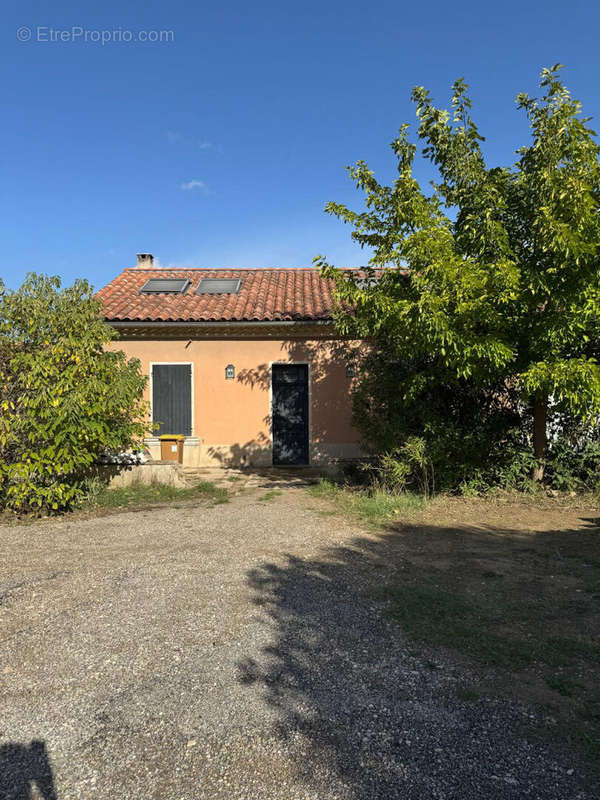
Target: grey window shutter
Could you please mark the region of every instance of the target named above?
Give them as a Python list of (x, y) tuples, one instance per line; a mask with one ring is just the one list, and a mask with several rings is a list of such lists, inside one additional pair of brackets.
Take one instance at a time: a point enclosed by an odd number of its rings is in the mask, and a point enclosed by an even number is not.
[(191, 421), (192, 412), (191, 393), (191, 365), (184, 364), (153, 365), (152, 378), (152, 399), (153, 421), (161, 424), (154, 435), (175, 434), (190, 436), (192, 428)]

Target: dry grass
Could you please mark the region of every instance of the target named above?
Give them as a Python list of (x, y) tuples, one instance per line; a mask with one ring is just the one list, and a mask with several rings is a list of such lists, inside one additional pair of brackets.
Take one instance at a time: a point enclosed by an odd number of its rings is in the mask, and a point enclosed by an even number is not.
[(200, 498), (209, 499), (217, 503), (228, 502), (228, 493), (226, 489), (216, 487), (213, 483), (203, 481), (193, 486), (186, 488), (175, 487), (160, 483), (134, 483), (127, 487), (110, 488), (103, 486), (94, 487), (82, 505), (82, 509), (128, 509), (153, 505)]
[(408, 515), (423, 508), (424, 502), (421, 497), (413, 493), (403, 493), (393, 494), (378, 490), (369, 491), (365, 490), (353, 490), (327, 480), (322, 479), (314, 486), (310, 487), (308, 491), (312, 496), (333, 502), (340, 511), (355, 517), (365, 524), (376, 527), (386, 524), (395, 519), (404, 518)]

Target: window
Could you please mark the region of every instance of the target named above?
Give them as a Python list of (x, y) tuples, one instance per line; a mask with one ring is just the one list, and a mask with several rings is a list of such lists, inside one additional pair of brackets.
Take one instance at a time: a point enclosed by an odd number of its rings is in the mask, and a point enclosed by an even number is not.
[(192, 431), (192, 369), (191, 364), (154, 364), (152, 368), (152, 417), (154, 423), (159, 423), (158, 429), (154, 433), (155, 437), (166, 434), (190, 436)]
[(232, 279), (226, 278), (205, 278), (201, 280), (195, 294), (238, 294), (241, 287), (241, 279), (236, 278)]
[(368, 277), (363, 277), (355, 279), (355, 283), (357, 287), (362, 290), (369, 289), (375, 287), (379, 282), (379, 277), (375, 276), (370, 276)]
[(140, 293), (148, 294), (169, 293), (185, 293), (190, 284), (190, 279), (168, 278), (150, 278), (141, 289)]

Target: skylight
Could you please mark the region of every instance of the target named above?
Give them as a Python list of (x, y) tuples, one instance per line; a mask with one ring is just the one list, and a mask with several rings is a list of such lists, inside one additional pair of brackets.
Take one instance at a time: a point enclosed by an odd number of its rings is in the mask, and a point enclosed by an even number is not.
[(151, 278), (141, 288), (140, 293), (148, 294), (169, 293), (184, 293), (190, 285), (190, 279), (170, 278)]
[(359, 289), (363, 290), (375, 287), (379, 283), (380, 278), (376, 276), (371, 276), (367, 277), (363, 277), (355, 279), (355, 284)]
[(235, 278), (205, 278), (201, 280), (195, 294), (238, 294), (241, 287), (241, 279)]

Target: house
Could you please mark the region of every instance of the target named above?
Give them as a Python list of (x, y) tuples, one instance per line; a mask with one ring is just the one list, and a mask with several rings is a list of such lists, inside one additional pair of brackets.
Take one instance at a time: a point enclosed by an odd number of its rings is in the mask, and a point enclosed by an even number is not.
[(352, 359), (358, 343), (340, 341), (332, 321), (332, 284), (313, 269), (157, 269), (150, 254), (139, 254), (137, 267), (126, 269), (98, 293), (108, 323), (119, 331), (120, 338), (111, 345), (140, 360), (143, 372), (149, 376), (148, 393), (152, 419), (159, 429), (145, 442), (153, 458), (160, 458), (160, 434), (184, 434), (183, 463), (190, 466), (324, 465), (360, 456), (359, 437), (351, 423), (353, 367)]

